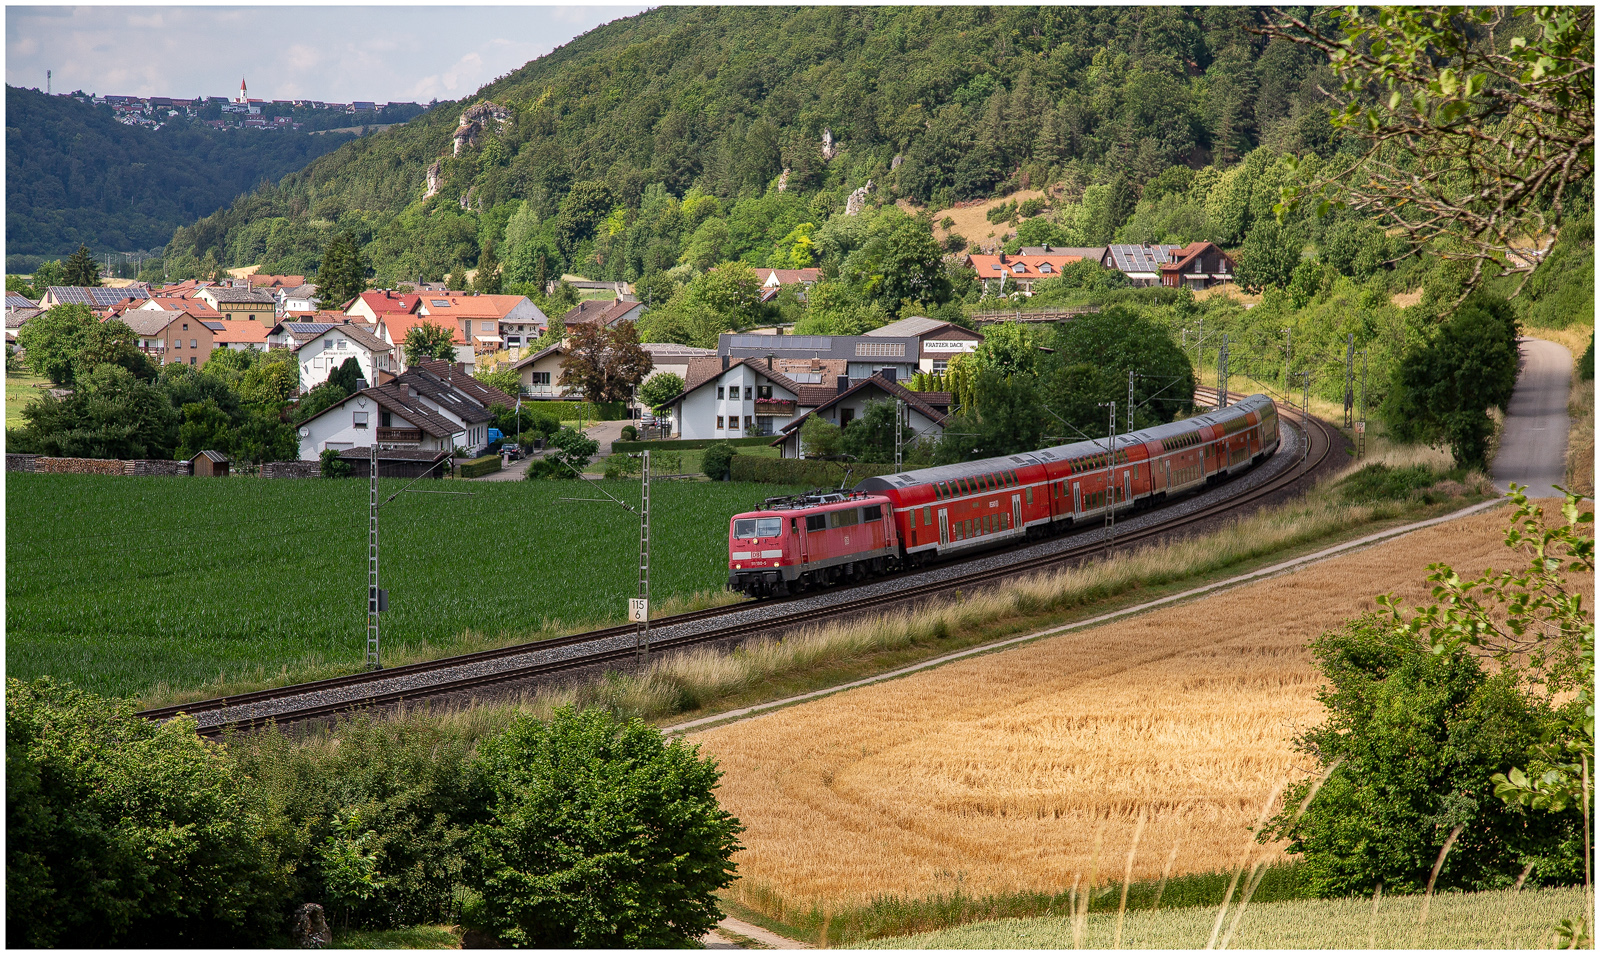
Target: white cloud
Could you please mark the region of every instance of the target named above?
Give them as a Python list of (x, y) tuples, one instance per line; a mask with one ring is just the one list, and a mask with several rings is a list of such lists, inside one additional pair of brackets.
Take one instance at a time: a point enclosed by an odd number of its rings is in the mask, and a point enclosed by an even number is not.
[[(644, 10), (644, 5), (551, 7), (364, 6), (288, 7), (122, 7), (8, 6), (6, 10), (6, 82), (14, 86), (44, 87), (45, 70), (54, 70), (53, 89), (141, 95), (231, 95), (243, 71), (254, 94), (265, 98), (308, 97), (333, 101), (458, 99), (600, 24)], [(295, 41), (279, 46), (286, 30)]]

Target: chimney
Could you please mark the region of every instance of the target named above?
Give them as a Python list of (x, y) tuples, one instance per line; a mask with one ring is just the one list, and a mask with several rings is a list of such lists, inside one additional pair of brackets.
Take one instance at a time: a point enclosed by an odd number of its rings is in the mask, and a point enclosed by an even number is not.
[(363, 378), (358, 378), (356, 381), (356, 391), (358, 392), (366, 390), (368, 386), (368, 382)]
[(890, 368), (884, 368), (877, 373), (890, 382), (893, 382), (897, 380), (897, 374), (896, 369)]
[(850, 386), (850, 380), (848, 376), (838, 376), (836, 380), (837, 382), (837, 393), (843, 394)]
[(769, 354), (766, 357), (766, 366), (770, 371), (773, 367), (773, 356)]
[(724, 371), (728, 370), (730, 363), (730, 355), (722, 355), (721, 360), (722, 370)]

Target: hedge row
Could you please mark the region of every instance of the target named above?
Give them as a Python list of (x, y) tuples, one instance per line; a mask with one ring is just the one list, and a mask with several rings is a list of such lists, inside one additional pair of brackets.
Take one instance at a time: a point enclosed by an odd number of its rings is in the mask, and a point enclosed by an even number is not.
[(581, 417), (586, 420), (595, 421), (627, 420), (630, 416), (625, 402), (601, 403), (589, 403), (560, 400), (524, 400), (523, 407), (525, 412), (540, 413), (552, 415), (563, 421), (579, 419), (581, 409)]
[(476, 478), (502, 470), (502, 458), (498, 455), (488, 455), (464, 463), (458, 466), (458, 475), (462, 478)]
[(631, 441), (615, 440), (611, 444), (612, 453), (636, 453), (643, 450), (681, 450), (704, 449), (716, 444), (725, 442), (737, 447), (750, 446), (766, 446), (776, 439), (776, 435), (767, 435), (729, 439), (697, 439), (685, 440), (679, 439), (644, 441)]
[(865, 478), (896, 473), (893, 464), (871, 464), (802, 459), (759, 457), (748, 455), (735, 455), (730, 462), (730, 481), (750, 482), (821, 487), (837, 487), (849, 471), (850, 486)]

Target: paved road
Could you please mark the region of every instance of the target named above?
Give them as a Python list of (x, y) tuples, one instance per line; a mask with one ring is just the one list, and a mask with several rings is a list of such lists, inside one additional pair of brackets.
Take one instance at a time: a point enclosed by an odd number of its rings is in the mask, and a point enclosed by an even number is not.
[(1537, 339), (1519, 339), (1520, 363), (1519, 375), (1505, 424), (1500, 446), (1492, 467), (1492, 477), (1497, 486), (1504, 490), (1511, 481), (1528, 486), (1529, 497), (1549, 497), (1559, 495), (1553, 485), (1565, 483), (1565, 455), (1569, 425), (1567, 406), (1573, 360), (1567, 349), (1555, 343)]

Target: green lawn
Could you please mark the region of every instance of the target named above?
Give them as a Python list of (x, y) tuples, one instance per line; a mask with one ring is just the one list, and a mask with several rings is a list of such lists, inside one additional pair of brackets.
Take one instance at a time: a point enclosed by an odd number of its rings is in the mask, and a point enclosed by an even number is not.
[[(1246, 908), (1227, 947), (1235, 949), (1431, 949), (1476, 948), (1512, 949), (1551, 948), (1555, 923), (1593, 912), (1593, 900), (1580, 888), (1442, 894), (1432, 897), (1426, 923), (1421, 922), (1423, 899), (1418, 896), (1380, 898), (1375, 918), (1372, 898), (1254, 903)], [(1089, 915), (1079, 946), (1071, 917), (1017, 919), (971, 924), (948, 930), (861, 943), (857, 948), (936, 949), (1002, 949), (1111, 948), (1116, 940), (1117, 914), (1099, 912)], [(1217, 906), (1126, 912), (1120, 942), (1124, 948), (1205, 949), (1217, 919)], [(1237, 906), (1229, 909), (1218, 935), (1218, 943), (1234, 921)]]
[(6, 378), (5, 405), (5, 427), (10, 428), (21, 428), (25, 423), (21, 414), (22, 409), (50, 385), (48, 379), (33, 376), (27, 373), (7, 373)]
[[(367, 483), (363, 481), (150, 478), (12, 474), (7, 482), (6, 662), (8, 675), (26, 679), (46, 675), (70, 679), (103, 694), (137, 694), (156, 686), (246, 685), (328, 675), (360, 667), (365, 647)], [(533, 637), (584, 623), (620, 620), (636, 587), (637, 518), (615, 504), (562, 500), (604, 498), (590, 482), (423, 482), (418, 489), (470, 491), (473, 497), (403, 494), (381, 512), (382, 583), (391, 593), (382, 629), (387, 662), (429, 657)], [(653, 597), (658, 608), (670, 598), (723, 590), (725, 583), (727, 518), (772, 495), (793, 491), (780, 486), (668, 481), (653, 489)], [(612, 495), (637, 502), (637, 480), (605, 483)], [(402, 481), (383, 481), (384, 495), (400, 489)]]

